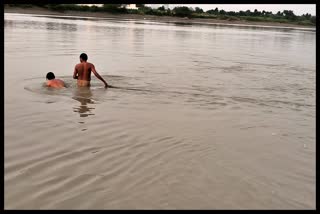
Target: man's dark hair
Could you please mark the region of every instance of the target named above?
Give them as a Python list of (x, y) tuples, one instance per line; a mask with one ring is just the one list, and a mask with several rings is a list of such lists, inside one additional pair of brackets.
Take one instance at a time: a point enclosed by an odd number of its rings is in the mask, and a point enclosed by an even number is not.
[(55, 79), (55, 77), (54, 73), (50, 72), (48, 72), (46, 76), (47, 79), (50, 80)]
[(87, 54), (83, 53), (80, 55), (80, 58), (85, 61), (87, 61), (88, 57)]

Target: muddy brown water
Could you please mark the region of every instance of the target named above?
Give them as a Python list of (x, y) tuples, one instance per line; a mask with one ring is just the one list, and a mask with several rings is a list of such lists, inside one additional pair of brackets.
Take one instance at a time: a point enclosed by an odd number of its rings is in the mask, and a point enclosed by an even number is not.
[[(18, 14), (4, 14), (5, 56), (5, 209), (315, 209), (315, 32), (301, 29), (291, 29), (213, 25), (183, 25), (131, 20), (69, 18)], [(81, 52), (86, 52), (99, 73), (115, 88), (104, 89), (102, 83), (93, 76), (91, 89), (78, 89), (72, 77), (74, 67)], [(68, 84), (68, 88), (60, 90), (44, 88), (45, 74), (50, 71)]]

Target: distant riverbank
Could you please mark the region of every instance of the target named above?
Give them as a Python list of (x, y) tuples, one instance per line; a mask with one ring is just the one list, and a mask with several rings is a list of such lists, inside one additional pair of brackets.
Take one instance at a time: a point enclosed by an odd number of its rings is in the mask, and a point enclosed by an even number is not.
[(65, 12), (54, 11), (47, 9), (39, 7), (26, 8), (14, 7), (5, 7), (4, 10), (5, 13), (16, 13), (27, 14), (48, 15), (52, 15), (75, 16), (91, 17), (110, 18), (116, 18), (129, 19), (146, 20), (173, 23), (196, 24), (220, 24), (243, 25), (254, 25), (274, 27), (297, 28), (316, 29), (312, 26), (284, 23), (268, 22), (261, 22), (238, 20), (221, 20), (217, 19), (195, 18), (185, 18), (166, 16), (143, 15), (135, 14), (114, 14), (103, 12), (95, 12), (73, 11), (63, 11)]

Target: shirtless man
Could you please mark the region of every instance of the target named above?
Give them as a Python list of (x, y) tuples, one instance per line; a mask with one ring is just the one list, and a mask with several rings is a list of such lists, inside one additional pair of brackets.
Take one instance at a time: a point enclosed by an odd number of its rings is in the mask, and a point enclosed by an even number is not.
[(99, 75), (95, 69), (95, 66), (91, 63), (87, 62), (88, 56), (84, 53), (83, 52), (80, 56), (80, 63), (75, 66), (73, 78), (76, 79), (77, 79), (77, 85), (80, 86), (90, 86), (91, 75), (91, 71), (93, 72), (96, 77), (102, 81), (105, 85), (105, 87), (108, 87), (108, 85), (106, 81)]
[(61, 80), (59, 79), (55, 79), (55, 77), (54, 73), (50, 72), (48, 74), (47, 72), (46, 78), (47, 80), (46, 85), (49, 87), (57, 88), (61, 88), (65, 87), (65, 83)]

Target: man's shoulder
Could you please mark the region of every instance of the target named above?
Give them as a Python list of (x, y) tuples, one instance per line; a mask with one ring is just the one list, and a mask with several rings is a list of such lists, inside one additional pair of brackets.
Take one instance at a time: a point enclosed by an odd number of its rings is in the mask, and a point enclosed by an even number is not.
[(63, 80), (59, 79), (54, 79), (59, 82), (63, 82)]
[[(94, 64), (89, 62), (85, 62), (90, 66), (94, 66)], [(76, 67), (77, 67), (81, 66), (82, 68), (82, 63), (78, 63), (77, 65), (76, 63)]]

